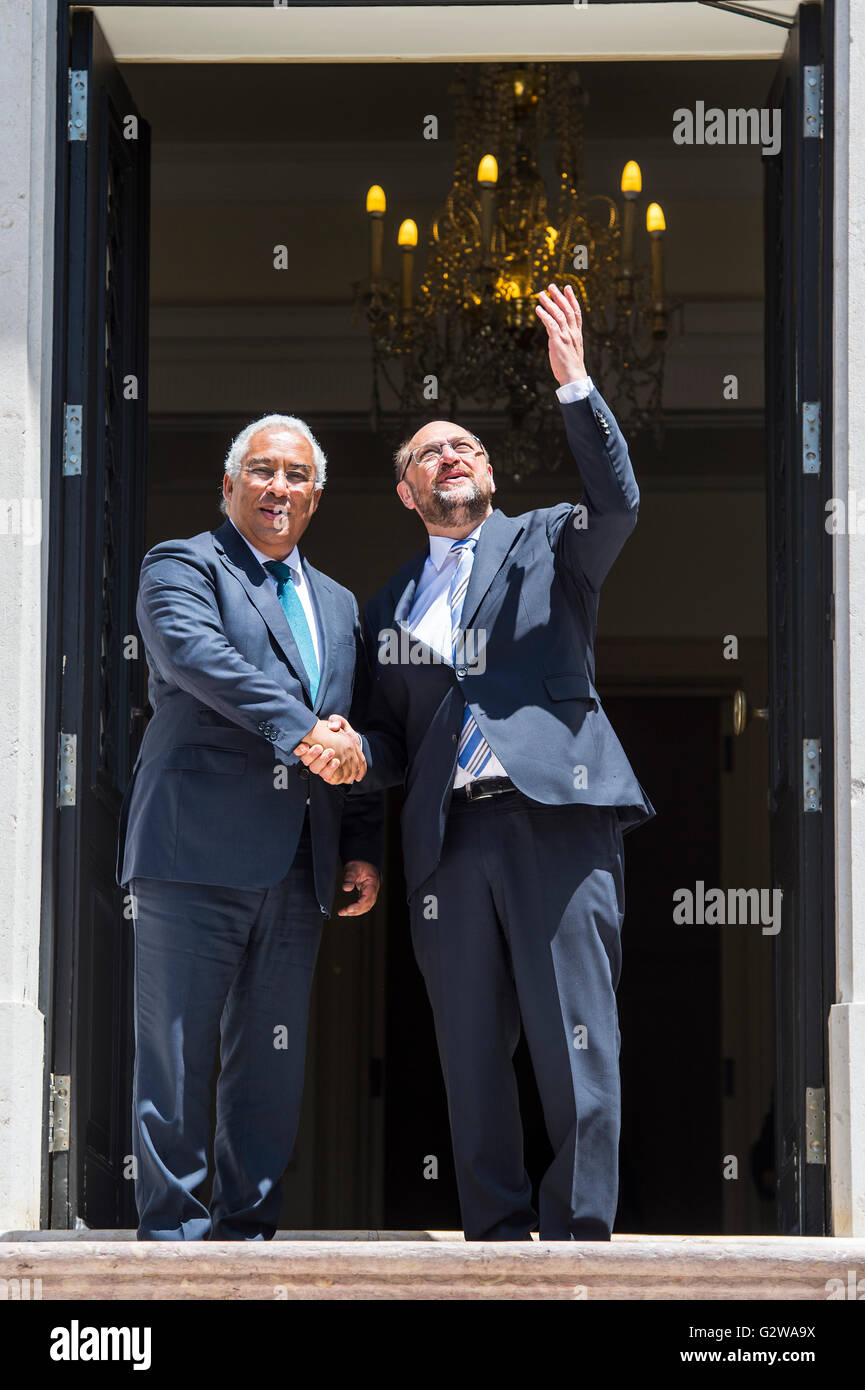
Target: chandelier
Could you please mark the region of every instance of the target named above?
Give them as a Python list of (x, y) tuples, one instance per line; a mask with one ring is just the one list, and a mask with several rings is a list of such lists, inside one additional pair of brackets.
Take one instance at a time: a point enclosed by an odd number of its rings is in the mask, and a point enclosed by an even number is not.
[[(423, 277), (415, 286), (418, 227), (411, 218), (401, 223), (397, 237), (402, 270), (398, 282), (383, 279), (385, 191), (375, 184), (367, 195), (370, 242), (369, 284), (356, 286), (357, 304), (366, 315), (371, 339), (373, 376), (372, 425), (380, 428), (382, 381), (390, 388), (403, 431), (425, 414), (454, 419), (461, 411), (492, 415), (502, 423), (495, 450), (497, 469), (518, 478), (542, 467), (557, 467), (562, 455), (562, 430), (549, 370), (546, 332), (534, 313), (537, 294), (551, 282), (573, 285), (582, 309), (587, 369), (628, 436), (650, 428), (659, 438), (669, 307), (664, 291), (663, 212), (656, 202), (646, 210), (651, 260), (638, 260), (636, 242), (637, 201), (642, 185), (639, 165), (629, 160), (621, 177), (622, 209), (606, 194), (587, 195), (583, 183), (583, 110), (588, 100), (575, 69), (563, 64), (459, 65), (454, 79), (455, 161), (452, 187), (429, 228)], [(552, 156), (558, 186), (552, 200), (539, 166)]]

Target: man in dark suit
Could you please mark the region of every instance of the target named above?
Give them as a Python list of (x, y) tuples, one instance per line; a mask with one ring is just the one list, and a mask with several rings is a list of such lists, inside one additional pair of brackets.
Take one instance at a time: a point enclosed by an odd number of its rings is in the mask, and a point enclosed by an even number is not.
[[(539, 1184), (540, 1238), (609, 1240), (617, 1206), (620, 1112), (617, 989), (624, 905), (622, 832), (654, 814), (601, 707), (594, 683), (594, 643), (600, 586), (637, 519), (639, 496), (624, 437), (584, 367), (580, 309), (573, 292), (552, 287), (539, 298), (567, 436), (583, 482), (583, 500), (510, 517), (492, 508), (493, 472), (481, 441), (452, 421), (435, 421), (419, 430), (396, 454), (397, 494), (426, 524), (430, 546), (402, 569), (366, 606), (367, 648), (379, 648), (363, 745), (369, 767), (367, 787), (404, 782), (403, 841), (413, 943), (431, 1002), (447, 1093), (463, 1225), (468, 1239), (527, 1239), (537, 1220), (523, 1158), (523, 1138), (512, 1058), (523, 1025), (555, 1158)], [(328, 755), (319, 743), (298, 745), (306, 766), (327, 779)]]
[[(291, 1156), (300, 1110), (309, 997), (324, 917), (329, 916), (338, 854), (345, 865), (343, 888), (360, 892), (340, 915), (364, 914), (376, 902), (381, 858), (380, 797), (358, 796), (346, 802), (348, 785), (366, 772), (358, 737), (344, 718), (339, 729), (329, 728), (322, 711), (351, 712), (356, 667), (364, 649), (355, 597), (302, 559), (297, 545), (320, 501), (326, 470), (325, 455), (305, 424), (293, 417), (269, 416), (248, 427), (234, 440), (225, 465), (222, 508), (228, 519), (216, 531), (158, 544), (143, 558), (136, 611), (149, 667), (149, 697), (153, 711), (122, 807), (116, 880), (131, 887), (135, 936), (135, 1047), (133, 1133), (140, 1239), (266, 1239), (276, 1230), (283, 1172)], [(330, 781), (311, 777), (292, 751), (302, 734), (326, 744), (337, 770)], [(194, 1193), (208, 1173), (211, 1078), (218, 1039), (221, 1058), (216, 1100), (213, 1189), (209, 1210)]]

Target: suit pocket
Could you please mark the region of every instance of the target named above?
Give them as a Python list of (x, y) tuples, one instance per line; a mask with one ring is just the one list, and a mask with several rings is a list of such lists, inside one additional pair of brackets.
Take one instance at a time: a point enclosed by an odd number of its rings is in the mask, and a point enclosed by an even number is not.
[(548, 694), (552, 700), (582, 699), (595, 702), (596, 697), (588, 677), (579, 673), (563, 673), (543, 677), (544, 684)]
[(168, 755), (164, 765), (165, 769), (200, 771), (198, 772), (238, 775), (245, 772), (247, 763), (247, 754), (239, 751), (203, 745), (194, 744), (175, 747)]

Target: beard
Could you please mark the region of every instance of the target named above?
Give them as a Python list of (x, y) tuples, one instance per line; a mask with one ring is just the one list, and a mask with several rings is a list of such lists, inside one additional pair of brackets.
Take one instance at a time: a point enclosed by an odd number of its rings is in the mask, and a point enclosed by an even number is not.
[(491, 495), (489, 488), (482, 490), (472, 478), (469, 492), (460, 486), (459, 495), (454, 495), (455, 489), (442, 489), (433, 484), (427, 497), (420, 500), (415, 490), (411, 488), (412, 496), (417, 510), (424, 523), (449, 528), (459, 527), (481, 520), (486, 514)]

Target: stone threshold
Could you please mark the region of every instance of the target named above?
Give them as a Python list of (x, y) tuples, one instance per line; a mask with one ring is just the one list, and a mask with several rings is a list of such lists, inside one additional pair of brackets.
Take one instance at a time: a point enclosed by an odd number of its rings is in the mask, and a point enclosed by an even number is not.
[(132, 1231), (13, 1232), (0, 1233), (0, 1284), (8, 1298), (25, 1297), (47, 1300), (678, 1300), (770, 1300), (825, 1301), (831, 1296), (855, 1299), (858, 1279), (865, 1279), (865, 1238), (614, 1236), (611, 1242), (467, 1243), (455, 1232), (282, 1232), (271, 1242), (137, 1242)]

